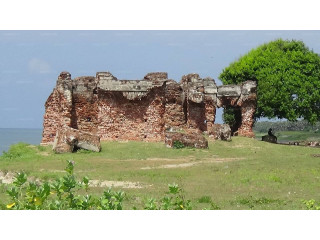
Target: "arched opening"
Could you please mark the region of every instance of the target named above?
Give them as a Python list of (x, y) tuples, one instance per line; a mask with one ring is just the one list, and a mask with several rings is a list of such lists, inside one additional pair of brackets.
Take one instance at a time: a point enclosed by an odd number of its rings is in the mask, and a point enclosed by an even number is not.
[(242, 119), (241, 108), (237, 106), (228, 106), (224, 108), (223, 115), (223, 119), (224, 123), (229, 125), (231, 129), (231, 132), (232, 136), (236, 135), (237, 132), (241, 125), (242, 121)]

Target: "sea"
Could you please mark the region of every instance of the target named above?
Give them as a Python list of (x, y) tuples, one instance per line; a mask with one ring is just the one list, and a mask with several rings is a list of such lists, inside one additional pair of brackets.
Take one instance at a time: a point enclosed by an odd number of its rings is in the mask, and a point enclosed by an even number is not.
[(15, 144), (21, 142), (27, 143), (35, 145), (39, 145), (41, 141), (42, 135), (42, 129), (34, 129), (14, 128), (0, 128), (0, 155), (2, 155), (3, 151), (8, 151), (8, 150), (12, 144)]

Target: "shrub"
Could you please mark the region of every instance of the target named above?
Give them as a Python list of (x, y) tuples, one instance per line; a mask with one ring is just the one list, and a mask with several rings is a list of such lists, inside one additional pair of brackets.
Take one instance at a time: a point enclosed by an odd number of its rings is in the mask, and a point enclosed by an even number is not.
[[(27, 181), (27, 175), (23, 172), (17, 173), (12, 184), (5, 190), (11, 200), (6, 206), (0, 205), (2, 209), (19, 210), (25, 209), (32, 210), (91, 210), (95, 209), (100, 210), (122, 210), (125, 193), (122, 191), (113, 191), (110, 187), (108, 190), (104, 191), (101, 197), (94, 196), (88, 193), (89, 191), (89, 177), (83, 177), (79, 182), (74, 175), (74, 161), (67, 161), (67, 165), (65, 169), (66, 175), (61, 178), (57, 179), (52, 182), (47, 181), (42, 183)], [(190, 200), (186, 200), (182, 189), (176, 184), (169, 184), (169, 193), (158, 201), (153, 198), (149, 198), (144, 209), (153, 210), (188, 210), (192, 209)], [(85, 191), (85, 194), (78, 194), (79, 190)]]
[(180, 141), (177, 140), (173, 142), (173, 148), (180, 149), (185, 147), (185, 145)]
[(190, 200), (186, 200), (182, 189), (176, 184), (170, 184), (168, 185), (169, 189), (168, 195), (162, 197), (158, 203), (157, 200), (153, 198), (148, 199), (147, 203), (145, 205), (145, 209), (148, 210), (190, 210), (192, 209), (191, 202)]
[(320, 205), (319, 203), (315, 203), (317, 202), (313, 199), (309, 200), (304, 200), (302, 201), (305, 205), (308, 211), (309, 210), (320, 210)]
[[(17, 173), (12, 186), (8, 187), (7, 192), (11, 199), (10, 203), (6, 205), (6, 209), (20, 209), (41, 210), (45, 209), (50, 210), (75, 209), (87, 210), (88, 209), (100, 209), (121, 210), (124, 197), (124, 192), (120, 191), (116, 192), (110, 189), (104, 192), (102, 196), (98, 198), (88, 194), (89, 184), (89, 179), (85, 176), (81, 181), (77, 181), (73, 173), (74, 167), (74, 161), (68, 161), (65, 170), (68, 173), (63, 177), (51, 183), (47, 182), (41, 183), (27, 182), (27, 177), (25, 173)], [(85, 195), (80, 195), (76, 193), (81, 189), (85, 189), (86, 193)]]

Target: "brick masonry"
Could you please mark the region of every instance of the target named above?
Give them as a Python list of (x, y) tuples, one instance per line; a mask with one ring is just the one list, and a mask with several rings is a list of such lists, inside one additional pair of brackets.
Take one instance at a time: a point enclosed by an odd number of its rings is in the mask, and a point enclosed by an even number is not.
[(55, 87), (45, 104), (42, 145), (53, 144), (57, 130), (65, 126), (98, 135), (101, 140), (128, 140), (151, 141), (164, 141), (166, 129), (175, 129), (194, 130), (198, 132), (210, 131), (214, 124), (217, 107), (233, 106), (241, 108), (241, 121), (237, 130), (238, 135), (253, 137), (252, 127), (254, 122), (253, 116), (256, 109), (256, 82), (248, 81), (240, 85), (225, 85), (217, 87), (214, 80), (210, 78), (203, 79), (197, 74), (190, 74), (183, 76), (180, 83), (168, 78), (167, 73), (160, 72), (147, 74), (143, 80), (119, 80), (108, 72), (97, 72), (96, 77), (87, 76), (71, 79), (71, 74), (63, 71), (59, 76)]

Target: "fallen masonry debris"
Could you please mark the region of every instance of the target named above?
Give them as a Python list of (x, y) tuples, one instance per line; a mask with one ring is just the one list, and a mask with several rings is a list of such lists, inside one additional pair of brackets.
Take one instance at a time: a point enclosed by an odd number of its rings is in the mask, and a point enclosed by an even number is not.
[(229, 141), (231, 140), (231, 129), (229, 125), (227, 124), (214, 124), (208, 131), (209, 137), (211, 137), (216, 140), (220, 140)]
[(173, 132), (166, 132), (165, 137), (165, 143), (167, 146), (168, 147), (174, 147), (175, 143), (179, 143), (186, 147), (201, 148), (208, 148), (208, 142), (205, 138), (205, 137), (200, 134), (189, 133)]
[(92, 151), (99, 152), (101, 151), (100, 139), (99, 136), (86, 132), (64, 126), (64, 127), (60, 128), (57, 132), (53, 146), (53, 150), (57, 153), (61, 153), (72, 152), (77, 149), (79, 148)]

